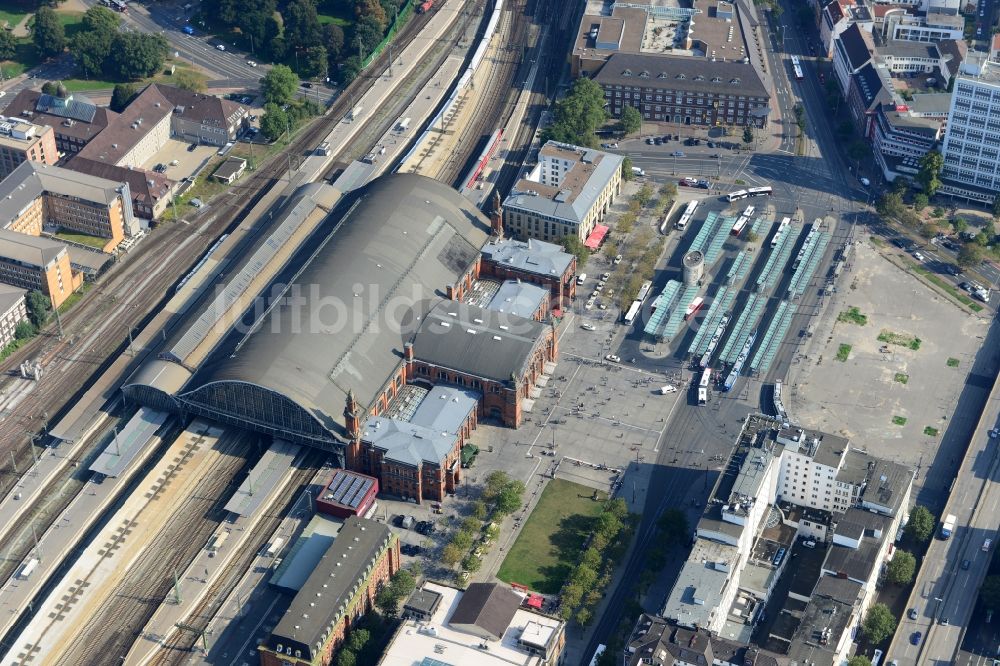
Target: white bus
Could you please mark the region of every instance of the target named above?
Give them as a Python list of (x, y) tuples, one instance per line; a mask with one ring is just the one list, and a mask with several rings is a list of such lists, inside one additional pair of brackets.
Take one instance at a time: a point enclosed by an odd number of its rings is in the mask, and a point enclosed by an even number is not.
[(741, 215), (733, 226), (731, 230), (731, 235), (736, 237), (740, 236), (743, 230), (746, 226), (750, 218), (745, 215)]
[(799, 57), (796, 55), (791, 55), (791, 61), (794, 74), (796, 80), (803, 80), (804, 76)]
[(781, 241), (783, 235), (790, 223), (790, 218), (785, 216), (780, 223), (779, 226), (771, 240), (771, 249), (776, 248)]
[(633, 301), (628, 310), (624, 316), (624, 322), (629, 325), (633, 323), (641, 308), (641, 301), (635, 300), (637, 301)]
[(737, 190), (726, 195), (727, 202), (731, 202), (747, 198), (748, 195), (747, 190)]
[(699, 388), (709, 388), (711, 380), (711, 369), (705, 367), (699, 380)]
[(746, 190), (748, 198), (749, 197), (769, 196), (773, 194), (773, 188), (770, 186), (761, 186), (763, 187), (750, 188)]
[(596, 649), (594, 654), (590, 662), (590, 666), (596, 666), (600, 658), (606, 650), (606, 645), (600, 644)]
[(694, 200), (688, 203), (683, 213), (675, 226), (677, 229), (681, 230), (685, 229), (688, 224), (692, 219), (695, 212), (700, 202)]

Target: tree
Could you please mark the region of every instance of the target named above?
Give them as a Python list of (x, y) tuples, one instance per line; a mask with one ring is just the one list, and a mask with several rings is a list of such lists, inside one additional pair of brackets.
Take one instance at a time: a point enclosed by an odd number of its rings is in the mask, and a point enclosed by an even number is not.
[(462, 566), (463, 570), (473, 573), (477, 572), (481, 569), (482, 563), (481, 559), (472, 554), (470, 554), (464, 558), (462, 562)]
[(857, 655), (850, 658), (848, 662), (848, 666), (872, 666), (870, 659), (862, 655)]
[(584, 266), (590, 255), (590, 251), (576, 235), (568, 235), (562, 238), (562, 245), (565, 251), (576, 256), (579, 266)]
[(453, 566), (463, 559), (464, 551), (454, 544), (450, 543), (444, 546), (441, 553), (441, 561), (448, 566)]
[(109, 106), (111, 110), (121, 113), (138, 93), (135, 85), (128, 83), (123, 84), (116, 84), (114, 88)]
[(400, 569), (378, 593), (375, 601), (376, 605), (383, 614), (389, 617), (394, 617), (398, 610), (398, 605), (401, 600), (411, 594), (415, 586), (415, 581), (412, 574), (405, 569)]
[(743, 143), (749, 145), (753, 143), (754, 139), (754, 134), (752, 129), (749, 125), (744, 128), (742, 137)]
[(480, 530), (481, 526), (481, 521), (472, 516), (470, 516), (465, 518), (462, 522), (460, 529), (471, 534), (474, 534)]
[(99, 6), (93, 6), (86, 11), (81, 19), (82, 29), (88, 31), (103, 31), (113, 33), (118, 31), (122, 21), (117, 13), (105, 7)]
[(0, 60), (10, 60), (15, 54), (17, 44), (12, 32), (8, 30), (0, 30)]
[(635, 200), (643, 207), (647, 206), (653, 198), (654, 192), (651, 185), (649, 183), (645, 183), (635, 195)]
[(282, 14), (284, 21), (284, 36), (290, 47), (303, 49), (320, 45), (322, 38), (322, 30), (320, 25), (314, 0), (290, 0)]
[(847, 154), (850, 159), (855, 162), (858, 162), (866, 157), (869, 153), (868, 145), (861, 141), (854, 141), (847, 147)]
[(338, 653), (336, 662), (337, 666), (356, 666), (357, 662), (357, 658), (354, 652), (348, 649), (343, 649)]
[(15, 340), (22, 340), (30, 338), (36, 334), (36, 330), (33, 324), (27, 319), (20, 321), (15, 328), (14, 334)]
[(906, 551), (900, 550), (895, 553), (893, 558), (887, 566), (887, 579), (892, 583), (899, 585), (905, 585), (910, 583), (913, 579), (916, 568), (916, 561), (913, 555)]
[(933, 150), (925, 154), (919, 161), (919, 170), (916, 178), (918, 182), (924, 190), (928, 197), (933, 197), (941, 184), (939, 178), (941, 170), (943, 166), (943, 157), (940, 152)]
[(367, 15), (360, 18), (356, 23), (354, 27), (354, 35), (349, 47), (360, 51), (359, 56), (366, 56), (373, 52), (374, 50), (382, 40), (384, 31), (384, 24), (380, 24), (374, 16)]
[(41, 88), (41, 93), (49, 95), (57, 95), (58, 93), (59, 82), (55, 81), (46, 81)]
[(661, 186), (659, 190), (659, 194), (663, 197), (668, 199), (672, 199), (676, 197), (678, 192), (676, 183), (671, 181)]
[(666, 509), (657, 521), (657, 524), (663, 535), (665, 542), (669, 545), (680, 545), (686, 542), (689, 537), (690, 529), (687, 517), (685, 513), (678, 509)]
[(99, 76), (105, 68), (112, 50), (114, 36), (110, 32), (94, 31), (83, 31), (77, 34), (70, 46), (71, 51), (81, 71), (85, 77)]
[(362, 69), (362, 61), (360, 57), (356, 55), (351, 55), (342, 64), (340, 70), (340, 81), (342, 85), (346, 86), (353, 82)]
[(905, 529), (908, 536), (916, 542), (921, 543), (927, 542), (932, 537), (935, 527), (936, 519), (932, 513), (924, 506), (916, 506), (911, 513)]
[(994, 220), (1000, 220), (1000, 194), (996, 194), (994, 198), (991, 209), (991, 213)]
[(983, 229), (978, 232), (974, 238), (973, 242), (983, 248), (987, 247), (991, 244), (992, 236), (987, 230)]
[(36, 329), (41, 329), (47, 322), (51, 314), (51, 299), (39, 290), (31, 290), (26, 297), (26, 307), (29, 319)]
[(345, 41), (345, 35), (343, 29), (335, 24), (331, 23), (323, 26), (323, 35), (322, 42), (327, 51), (328, 56), (332, 62), (336, 62), (344, 49)]
[(121, 79), (134, 80), (148, 77), (158, 72), (167, 56), (169, 51), (168, 43), (162, 35), (131, 31), (116, 34), (113, 41), (111, 52), (104, 68), (107, 72)]
[(929, 204), (929, 199), (927, 195), (923, 193), (916, 193), (913, 198), (913, 207), (915, 211), (920, 212), (924, 210)]
[(279, 138), (288, 129), (289, 119), (287, 113), (279, 106), (273, 103), (269, 103), (264, 105), (264, 112), (260, 121), (260, 130), (267, 140), (273, 141)]
[(501, 470), (495, 470), (488, 475), (485, 480), (482, 496), (487, 501), (494, 501), (503, 489), (511, 480), (508, 474)]
[(346, 642), (346, 649), (356, 653), (362, 652), (365, 646), (371, 640), (371, 634), (367, 629), (359, 628), (351, 631)]
[(355, 7), (355, 15), (358, 22), (365, 19), (371, 19), (378, 28), (380, 34), (384, 33), (388, 25), (388, 18), (385, 9), (378, 0), (356, 0)]
[(328, 55), (326, 49), (322, 46), (314, 46), (305, 49), (300, 59), (300, 73), (304, 78), (316, 80), (322, 80), (327, 76), (328, 60)]
[(897, 217), (902, 213), (905, 208), (901, 194), (896, 192), (890, 192), (883, 195), (876, 204), (876, 211), (883, 217)]
[(299, 79), (296, 75), (288, 66), (279, 64), (274, 66), (261, 80), (261, 92), (266, 102), (278, 105), (288, 104), (292, 100), (299, 85)]
[(635, 175), (633, 171), (633, 163), (631, 157), (626, 155), (623, 159), (622, 164), (622, 178), (626, 181), (630, 181), (634, 179)]
[(963, 244), (957, 255), (956, 260), (959, 266), (967, 268), (979, 265), (982, 261), (983, 257), (983, 249), (979, 244), (967, 242)]
[(584, 146), (593, 146), (597, 143), (595, 131), (607, 118), (604, 94), (601, 86), (589, 78), (578, 78), (574, 82), (568, 95), (555, 103), (554, 122), (542, 132), (542, 141), (554, 140)]
[(640, 131), (642, 123), (642, 116), (639, 110), (631, 106), (625, 106), (622, 112), (620, 122), (620, 129), (626, 136)]
[(472, 506), (472, 514), (476, 519), (481, 521), (486, 519), (488, 515), (488, 510), (486, 504), (481, 500), (476, 500)]
[(37, 10), (31, 22), (32, 39), (36, 48), (43, 57), (49, 57), (57, 55), (63, 52), (66, 46), (66, 39), (64, 27), (55, 11), (49, 7), (43, 6)]
[(508, 486), (503, 489), (497, 498), (496, 511), (501, 514), (508, 515), (513, 513), (521, 507), (522, 503), (522, 495), (525, 489), (523, 483), (519, 481), (512, 481)]
[(1000, 609), (1000, 576), (996, 575), (990, 575), (985, 578), (980, 590), (980, 597), (985, 607), (990, 610), (995, 610)]
[(895, 631), (897, 622), (896, 619), (886, 605), (881, 603), (877, 603), (871, 606), (862, 625), (862, 629), (869, 643), (873, 645), (879, 645), (892, 635)]

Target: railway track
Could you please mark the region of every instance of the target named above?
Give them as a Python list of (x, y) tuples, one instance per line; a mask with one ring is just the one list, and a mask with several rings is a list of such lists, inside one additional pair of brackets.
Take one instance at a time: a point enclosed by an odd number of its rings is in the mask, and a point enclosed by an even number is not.
[(269, 511), (256, 524), (236, 555), (225, 568), (198, 605), (183, 622), (189, 628), (184, 631), (177, 631), (167, 640), (154, 658), (148, 662), (148, 666), (166, 666), (182, 664), (196, 647), (200, 633), (207, 628), (223, 600), (228, 597), (289, 510), (294, 506), (304, 487), (314, 478), (326, 454), (317, 451), (311, 453), (293, 475), (292, 480), (269, 506), (278, 510)]
[(88, 666), (100, 659), (99, 655), (125, 655), (136, 637), (171, 590), (177, 575), (185, 570), (225, 517), (224, 506), (235, 487), (232, 481), (253, 462), (245, 454), (254, 449), (249, 445), (254, 436), (240, 433), (224, 443), (220, 439), (220, 447), (226, 452), (199, 475), (200, 480), (180, 505), (167, 507), (158, 504), (153, 496), (136, 517), (147, 511), (171, 511), (173, 516), (130, 566), (120, 582), (83, 623), (73, 640), (66, 642), (65, 650), (58, 658), (58, 664)]
[[(277, 153), (248, 181), (231, 189), (231, 194), (213, 201), (204, 214), (214, 218), (195, 242), (183, 243), (192, 233), (192, 226), (181, 223), (161, 224), (103, 278), (61, 321), (65, 336), (60, 340), (51, 326), (43, 335), (10, 356), (0, 367), (0, 372), (13, 372), (23, 360), (38, 358), (47, 363), (46, 374), (27, 399), (16, 406), (0, 424), (0, 459), (7, 461), (14, 454), (18, 469), (27, 469), (32, 459), (29, 449), (33, 439), (43, 433), (48, 424), (56, 422), (109, 365), (112, 356), (126, 351), (129, 331), (143, 327), (167, 300), (173, 286), (221, 234), (241, 223), (270, 188), (276, 185), (290, 158), (297, 158), (314, 148), (350, 108), (352, 98), (358, 98), (380, 78), (388, 63), (388, 52), (383, 52), (333, 104), (326, 114), (301, 132), (289, 145)], [(396, 37), (397, 51), (417, 36), (430, 19), (430, 14), (415, 14)], [(131, 307), (121, 308), (118, 295), (128, 294), (144, 279), (145, 285)], [(18, 477), (12, 468), (0, 474), (0, 494), (6, 493)], [(112, 320), (117, 323), (114, 329), (87, 339), (93, 328)], [(182, 248), (167, 262), (161, 261), (173, 248)]]

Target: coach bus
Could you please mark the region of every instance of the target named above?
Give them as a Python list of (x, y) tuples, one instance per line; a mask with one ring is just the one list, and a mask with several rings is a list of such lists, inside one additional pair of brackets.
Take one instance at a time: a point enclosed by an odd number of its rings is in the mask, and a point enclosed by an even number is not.
[(780, 242), (782, 237), (790, 223), (790, 218), (786, 217), (780, 222), (779, 226), (771, 240), (771, 245), (772, 249), (777, 247)]
[(692, 219), (695, 212), (700, 202), (694, 200), (688, 203), (683, 213), (675, 226), (679, 230), (685, 229), (688, 224)]

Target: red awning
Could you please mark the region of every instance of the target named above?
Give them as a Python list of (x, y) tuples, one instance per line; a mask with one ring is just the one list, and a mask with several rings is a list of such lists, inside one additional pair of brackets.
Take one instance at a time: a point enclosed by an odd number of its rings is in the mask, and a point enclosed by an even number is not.
[(600, 225), (596, 225), (592, 233), (589, 235), (584, 244), (588, 248), (592, 250), (598, 249), (602, 241), (603, 241), (609, 230), (609, 226)]
[(537, 609), (541, 609), (543, 605), (543, 597), (538, 594), (530, 594), (528, 598), (525, 603), (528, 607)]

